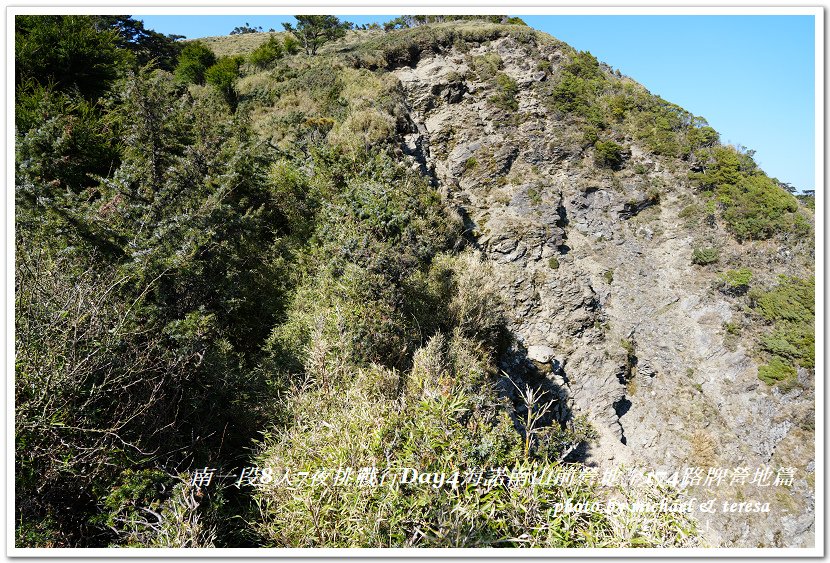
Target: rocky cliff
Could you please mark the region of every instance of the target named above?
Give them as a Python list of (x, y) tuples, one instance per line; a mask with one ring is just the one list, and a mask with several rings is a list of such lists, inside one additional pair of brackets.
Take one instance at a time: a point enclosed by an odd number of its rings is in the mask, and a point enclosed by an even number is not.
[[(791, 489), (729, 486), (694, 489), (698, 496), (728, 500), (734, 497), (773, 502), (770, 515), (716, 514), (702, 523), (712, 543), (722, 545), (806, 546), (814, 544), (812, 481), (814, 438), (809, 422), (814, 416), (812, 374), (799, 369), (797, 386), (786, 392), (758, 381), (758, 363), (752, 336), (733, 338), (727, 330), (743, 319), (742, 303), (717, 290), (717, 273), (691, 263), (694, 247), (719, 246), (727, 264), (749, 266), (760, 280), (774, 280), (778, 275), (809, 275), (810, 243), (796, 248), (782, 240), (738, 243), (717, 219), (690, 222), (683, 212), (702, 198), (689, 179), (689, 160), (657, 154), (624, 130), (608, 132), (628, 151), (618, 170), (598, 167), (594, 148), (581, 141), (586, 124), (545, 103), (574, 52), (555, 40), (524, 43), (509, 35), (461, 51), (452, 47), (429, 53), (393, 70), (402, 90), (409, 130), (403, 135), (401, 149), (436, 185), (464, 219), (470, 239), (494, 265), (516, 342), (502, 366), (507, 373), (547, 378), (562, 398), (561, 415), (587, 414), (600, 436), (583, 454), (585, 462), (604, 468), (620, 465), (673, 472), (692, 467), (795, 467), (797, 477)], [(516, 85), (514, 107), (499, 103), (499, 83), (491, 78), (494, 71)], [(632, 84), (602, 67), (609, 80)], [(486, 74), (481, 67), (488, 63), (497, 68)]]

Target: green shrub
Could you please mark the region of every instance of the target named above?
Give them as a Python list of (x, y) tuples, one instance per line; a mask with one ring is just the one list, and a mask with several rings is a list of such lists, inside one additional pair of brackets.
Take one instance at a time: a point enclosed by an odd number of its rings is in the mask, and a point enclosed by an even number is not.
[(629, 100), (623, 95), (611, 95), (607, 100), (608, 111), (612, 120), (620, 123), (625, 117), (630, 108)]
[(583, 133), (583, 144), (586, 146), (594, 146), (599, 138), (599, 132), (598, 128), (594, 126), (589, 125), (584, 128)]
[(560, 267), (560, 263), (556, 257), (551, 257), (548, 261), (548, 266), (552, 269), (557, 269)]
[(768, 364), (759, 366), (758, 371), (758, 378), (768, 385), (772, 385), (792, 380), (796, 378), (796, 369), (778, 357), (773, 357)]
[(595, 161), (597, 165), (614, 169), (618, 169), (622, 167), (623, 161), (623, 147), (615, 142), (609, 140), (605, 141), (597, 141), (594, 146), (595, 150)]
[(565, 71), (579, 78), (589, 80), (602, 78), (602, 73), (597, 59), (589, 51), (581, 51), (571, 56), (572, 61), (564, 66)]
[[(119, 164), (119, 149), (113, 135), (112, 123), (107, 120), (99, 105), (42, 86), (32, 85), (31, 88), (16, 90), (17, 153), (18, 197), (31, 197), (43, 200), (51, 199), (56, 203), (67, 198), (67, 192), (76, 193), (98, 183), (97, 176), (103, 176)], [(38, 185), (37, 194), (32, 192), (27, 186)]]
[(746, 268), (742, 268), (737, 270), (728, 270), (720, 276), (720, 290), (726, 294), (735, 295), (742, 295), (746, 293), (753, 276), (752, 271)]
[(283, 38), (283, 48), (285, 53), (289, 55), (293, 55), (299, 52), (300, 46), (300, 42), (294, 35), (290, 33), (286, 33)]
[(15, 29), (15, 82), (18, 87), (34, 82), (50, 89), (70, 93), (74, 88), (86, 99), (95, 99), (104, 94), (114, 79), (118, 77), (126, 60), (126, 51), (118, 49), (119, 36), (116, 30), (103, 27), (98, 16), (78, 15), (18, 15), (14, 17)]
[(715, 145), (719, 142), (719, 133), (711, 127), (707, 126), (703, 126), (698, 128), (693, 127), (688, 130), (687, 135), (690, 150), (694, 151), (702, 147), (711, 147)]
[(692, 263), (698, 265), (707, 265), (715, 263), (719, 260), (719, 251), (715, 248), (694, 248), (692, 255)]
[(726, 322), (722, 325), (726, 333), (733, 336), (738, 335), (740, 332), (741, 328), (740, 324), (733, 322)]
[(257, 48), (250, 54), (249, 59), (252, 64), (262, 69), (269, 68), (279, 60), (283, 55), (285, 51), (284, 43), (280, 41), (277, 37), (272, 35), (268, 40)]
[(175, 71), (175, 75), (180, 81), (190, 83), (203, 84), (205, 80), (205, 71), (216, 63), (216, 57), (212, 50), (206, 45), (198, 41), (194, 41), (186, 44), (179, 55), (178, 64)]
[(496, 79), (497, 93), (489, 98), (492, 103), (501, 109), (509, 111), (514, 111), (518, 110), (518, 102), (516, 98), (518, 91), (518, 86), (515, 80), (506, 74), (502, 73), (498, 73)]
[(797, 200), (766, 176), (751, 176), (742, 179), (734, 186), (720, 186), (717, 191), (718, 201), (725, 205), (723, 216), (729, 228), (739, 240), (767, 239), (781, 231), (805, 235), (809, 230), (809, 226), (801, 216), (796, 214), (798, 207)]
[(815, 278), (804, 279), (782, 276), (779, 280), (779, 285), (770, 291), (751, 294), (757, 309), (764, 319), (770, 322), (786, 321), (802, 323), (810, 323), (814, 322), (815, 307), (814, 302)]
[(608, 284), (612, 283), (614, 279), (614, 270), (612, 269), (608, 269), (610, 270), (606, 270), (603, 274), (603, 277)]
[(217, 88), (231, 107), (235, 110), (237, 98), (234, 85), (239, 76), (239, 70), (241, 61), (241, 57), (223, 57), (205, 71), (204, 76), (205, 81)]
[(793, 365), (809, 368), (815, 367), (815, 333), (814, 278), (803, 280), (796, 278), (782, 277), (778, 286), (766, 292), (754, 291), (749, 294), (755, 308), (765, 320), (773, 324), (772, 331), (761, 338), (761, 349)]
[(568, 72), (563, 72), (560, 81), (553, 87), (550, 99), (555, 109), (564, 113), (570, 113), (588, 119), (589, 122), (597, 124), (602, 122), (601, 112), (595, 104), (598, 93), (602, 86), (598, 80), (586, 80)]
[(476, 73), (480, 81), (488, 81), (494, 78), (503, 65), (501, 57), (497, 53), (489, 52), (481, 55), (473, 57), (471, 61), (471, 70)]
[(811, 227), (807, 219), (799, 212), (797, 199), (781, 187), (779, 183), (759, 171), (752, 157), (752, 152), (742, 153), (731, 147), (717, 146), (700, 152), (700, 157), (703, 161), (704, 172), (690, 173), (690, 179), (702, 189), (713, 191), (717, 201), (720, 205), (727, 227), (739, 241), (767, 239), (775, 235), (792, 235), (803, 237), (810, 233)]

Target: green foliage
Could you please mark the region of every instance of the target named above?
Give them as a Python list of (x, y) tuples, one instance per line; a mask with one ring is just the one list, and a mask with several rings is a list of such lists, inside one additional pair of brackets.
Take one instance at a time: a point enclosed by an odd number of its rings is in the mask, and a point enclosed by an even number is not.
[(564, 66), (564, 71), (569, 73), (576, 77), (586, 80), (597, 79), (602, 79), (602, 73), (598, 61), (589, 51), (582, 51), (576, 53), (572, 58), (571, 62)]
[(599, 131), (597, 127), (592, 126), (588, 125), (583, 130), (583, 140), (585, 146), (594, 146), (599, 139)]
[(497, 53), (489, 52), (482, 55), (472, 57), (471, 62), (471, 70), (477, 74), (479, 80), (484, 81), (493, 80), (503, 65), (503, 61)]
[(753, 275), (751, 270), (746, 268), (741, 268), (737, 270), (728, 270), (719, 277), (721, 291), (727, 294), (736, 295), (741, 295), (747, 292), (750, 283), (752, 279)]
[(326, 43), (344, 37), (346, 32), (353, 25), (349, 22), (341, 22), (336, 16), (328, 15), (298, 15), (294, 16), (297, 21), (296, 27), (289, 23), (282, 23), (285, 30), (291, 32), (300, 40), (309, 56), (315, 55), (320, 47)]
[(740, 334), (741, 327), (738, 323), (732, 322), (724, 322), (723, 327), (727, 334), (734, 336)]
[(18, 521), (41, 522), (51, 514), (61, 513), (49, 541), (66, 545), (99, 545), (110, 540), (108, 529), (92, 519), (122, 468), (165, 469), (215, 459), (218, 451), (235, 452), (224, 460), (231, 463), (265, 419), (271, 391), (254, 370), (260, 349), (282, 305), (277, 237), (284, 225), (279, 203), (270, 198), (262, 154), (241, 124), (232, 120), (221, 103), (209, 96), (194, 99), (174, 83), (172, 75), (160, 71), (131, 77), (106, 118), (117, 124), (123, 142), (118, 169), (77, 196), (65, 191), (44, 192), (44, 178), (24, 166), (18, 177), (17, 311), (16, 438), (18, 489)]
[(551, 257), (548, 261), (548, 266), (552, 269), (557, 269), (560, 267), (560, 263), (557, 258), (553, 257)]
[[(622, 541), (612, 530), (619, 524), (601, 512), (567, 513), (554, 510), (554, 503), (566, 497), (578, 502), (599, 500), (601, 492), (589, 480), (571, 485), (465, 484), (464, 473), (481, 468), (512, 467), (529, 473), (561, 469), (556, 460), (573, 446), (593, 436), (582, 420), (563, 428), (557, 424), (541, 426), (532, 433), (526, 461), (524, 457), (525, 440), (515, 432), (511, 418), (517, 407), (499, 400), (491, 389), (495, 370), (479, 345), (453, 331), (451, 336), (438, 332), (415, 352), (411, 370), (394, 371), (373, 366), (356, 368), (321, 365), (313, 371), (316, 383), (294, 391), (290, 410), (298, 416), (267, 440), (257, 463), (262, 466), (290, 467), (313, 474), (320, 469), (349, 466), (362, 473), (347, 484), (335, 484), (333, 475), (320, 484), (293, 487), (265, 486), (255, 492), (262, 516), (258, 525), (268, 547), (354, 546), (371, 547), (573, 546), (614, 545)], [(649, 532), (644, 520), (627, 522), (632, 545), (681, 545), (690, 524), (679, 519), (660, 523), (660, 533)], [(401, 475), (382, 477), (388, 467), (399, 472), (404, 468), (444, 474), (458, 483), (430, 484), (400, 483)], [(335, 383), (322, 383), (333, 368), (342, 375)]]
[(795, 379), (796, 375), (796, 369), (778, 357), (773, 357), (769, 363), (758, 368), (758, 378), (768, 385), (772, 385), (789, 381)]
[(291, 33), (286, 33), (283, 38), (283, 48), (286, 54), (293, 55), (299, 52), (300, 47), (300, 43), (298, 39)]
[(76, 98), (47, 87), (34, 85), (27, 89), (18, 89), (16, 103), (17, 146), (16, 171), (18, 182), (24, 188), (17, 192), (19, 197), (64, 200), (72, 194), (97, 183), (95, 177), (108, 174), (119, 163), (119, 153), (116, 138), (116, 127), (105, 116), (100, 105), (81, 98)]
[(594, 143), (595, 153), (595, 161), (599, 166), (611, 168), (616, 170), (622, 167), (624, 161), (623, 152), (623, 147), (615, 142), (608, 140), (601, 140)]
[(104, 94), (119, 75), (126, 60), (124, 51), (118, 49), (119, 35), (114, 29), (100, 29), (96, 27), (97, 21), (94, 16), (74, 15), (17, 15), (15, 19), (15, 84), (20, 87), (33, 82), (63, 92), (77, 91), (82, 97), (93, 100)]
[(707, 265), (715, 263), (719, 260), (719, 252), (717, 248), (705, 247), (707, 248), (694, 248), (692, 255), (692, 264), (701, 265)]
[(250, 62), (261, 69), (265, 69), (274, 65), (283, 55), (285, 51), (285, 44), (272, 35), (268, 40), (252, 52), (249, 57)]
[(798, 210), (798, 202), (795, 197), (780, 187), (778, 183), (759, 171), (750, 153), (742, 153), (731, 147), (716, 146), (701, 153), (703, 171), (690, 173), (690, 179), (703, 189), (713, 191), (722, 211), (722, 215), (730, 231), (740, 240), (750, 240), (767, 239), (775, 235), (785, 236), (789, 234), (799, 237), (807, 236), (811, 230), (809, 222)]
[(755, 166), (748, 166), (748, 162), (742, 162), (742, 155), (729, 146), (717, 146), (703, 153), (708, 160), (704, 165), (704, 172), (690, 173), (690, 179), (703, 189), (712, 190), (722, 185), (735, 185), (741, 178), (742, 167), (747, 171), (753, 170)]
[(787, 277), (781, 277), (778, 287), (766, 292), (756, 292), (752, 296), (755, 306), (764, 319), (769, 322), (787, 321), (800, 323), (813, 322), (815, 311), (814, 297), (815, 287), (815, 278), (805, 280)]
[(786, 359), (806, 368), (814, 368), (815, 362), (814, 328), (811, 323), (782, 323), (774, 328), (772, 333), (762, 338), (761, 343), (762, 348), (769, 353)]
[[(379, 153), (373, 160), (366, 155), (360, 161), (359, 172), (349, 172), (338, 178), (337, 166), (341, 163), (333, 153), (321, 153), (317, 164), (323, 175), (312, 183), (337, 181), (337, 189), (329, 188), (313, 199), (320, 202), (308, 255), (308, 277), (295, 296), (286, 325), (273, 334), (271, 348), (276, 355), (292, 349), (295, 354), (312, 346), (312, 339), (333, 339), (340, 358), (358, 364), (373, 362), (398, 367), (405, 365), (411, 353), (411, 343), (420, 327), (433, 322), (407, 309), (407, 303), (423, 299), (404, 292), (428, 265), (432, 256), (445, 248), (451, 238), (453, 225), (447, 218), (437, 193), (385, 155)], [(405, 183), (408, 189), (390, 189), (394, 183)], [(292, 364), (302, 363), (295, 355)]]
[(205, 74), (208, 68), (216, 64), (216, 57), (211, 49), (204, 44), (198, 41), (193, 41), (187, 43), (181, 51), (175, 71), (176, 78), (183, 82), (198, 84), (203, 84), (205, 81)]
[(210, 84), (217, 88), (229, 105), (235, 110), (237, 101), (237, 96), (233, 85), (239, 76), (239, 70), (242, 59), (239, 57), (223, 57), (205, 71), (204, 76), (206, 83)]
[(509, 111), (518, 111), (518, 103), (516, 96), (518, 93), (518, 86), (515, 80), (509, 76), (503, 73), (498, 73), (495, 79), (497, 91), (490, 99), (492, 103), (501, 109)]
[(608, 284), (612, 283), (614, 279), (614, 270), (612, 269), (608, 269), (610, 270), (606, 270), (603, 274), (603, 277)]
[(552, 100), (555, 108), (564, 113), (572, 113), (586, 117), (591, 115), (593, 101), (597, 93), (597, 85), (589, 82), (579, 77), (565, 71), (562, 77), (553, 90), (552, 95)]
[(687, 139), (691, 150), (693, 151), (699, 148), (706, 147), (712, 147), (719, 143), (719, 135), (716, 130), (709, 126), (702, 126), (700, 127), (690, 128), (687, 133)]
[(136, 69), (149, 65), (168, 71), (173, 71), (181, 46), (177, 40), (185, 37), (180, 35), (163, 35), (155, 31), (146, 29), (142, 21), (123, 15), (103, 15), (95, 16), (98, 28), (105, 26), (116, 31), (119, 37), (118, 46), (130, 53), (135, 60)]
[(554, 110), (576, 116), (599, 128), (605, 128), (604, 117), (600, 102), (600, 96), (607, 85), (607, 81), (596, 59), (589, 52), (578, 52), (572, 56), (571, 62), (565, 65), (560, 78), (550, 90), (548, 101)]
[(753, 305), (763, 319), (772, 325), (772, 331), (761, 338), (761, 348), (772, 356), (779, 364), (784, 363), (791, 368), (798, 366), (810, 369), (815, 367), (815, 278), (805, 280), (781, 276), (778, 286), (768, 291), (753, 290), (750, 295)]

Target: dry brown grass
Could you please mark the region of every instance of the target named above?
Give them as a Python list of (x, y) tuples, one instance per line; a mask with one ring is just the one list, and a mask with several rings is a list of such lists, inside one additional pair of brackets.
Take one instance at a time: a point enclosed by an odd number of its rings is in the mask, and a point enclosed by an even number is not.
[(280, 40), (285, 34), (284, 32), (280, 33), (262, 32), (264, 33), (251, 33), (222, 36), (215, 36), (199, 38), (197, 40), (207, 45), (218, 57), (238, 55), (247, 55), (261, 45), (268, 41), (271, 36), (277, 36)]

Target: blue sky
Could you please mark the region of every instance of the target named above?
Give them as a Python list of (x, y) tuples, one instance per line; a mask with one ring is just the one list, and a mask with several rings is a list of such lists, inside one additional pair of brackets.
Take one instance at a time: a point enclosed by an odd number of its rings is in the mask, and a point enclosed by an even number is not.
[[(721, 135), (722, 142), (742, 145), (756, 151), (755, 159), (767, 173), (802, 190), (815, 189), (815, 136), (814, 23), (812, 16), (570, 16), (520, 16), (532, 27), (546, 32), (581, 50), (587, 50), (603, 61), (646, 86), (650, 91), (706, 119)], [(281, 21), (294, 21), (290, 16), (227, 15), (203, 16), (137, 16), (147, 27), (163, 33), (176, 33), (190, 38), (228, 34), (234, 27), (246, 24), (282, 30)], [(357, 24), (386, 21), (395, 16), (341, 16)]]

